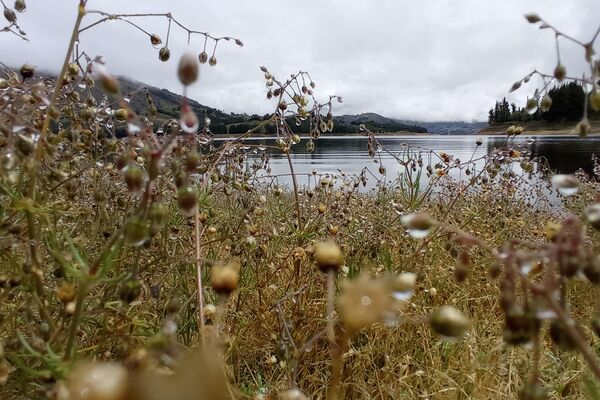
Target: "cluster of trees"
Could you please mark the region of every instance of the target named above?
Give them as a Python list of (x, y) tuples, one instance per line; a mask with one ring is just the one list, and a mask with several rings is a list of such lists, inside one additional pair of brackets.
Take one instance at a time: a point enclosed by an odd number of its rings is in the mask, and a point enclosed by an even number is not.
[[(539, 108), (530, 114), (524, 107), (518, 107), (513, 103), (509, 104), (504, 97), (501, 101), (497, 101), (494, 107), (489, 110), (488, 121), (490, 125), (495, 124), (511, 122), (543, 121), (551, 123), (558, 122), (576, 122), (582, 119), (584, 109), (585, 97), (585, 91), (579, 83), (575, 82), (570, 82), (555, 87), (549, 90), (548, 94), (552, 100), (552, 104), (549, 110), (545, 112), (541, 112)], [(600, 119), (600, 113), (593, 111), (588, 105), (588, 118), (593, 119)], [(539, 96), (539, 92), (535, 91), (534, 96)]]

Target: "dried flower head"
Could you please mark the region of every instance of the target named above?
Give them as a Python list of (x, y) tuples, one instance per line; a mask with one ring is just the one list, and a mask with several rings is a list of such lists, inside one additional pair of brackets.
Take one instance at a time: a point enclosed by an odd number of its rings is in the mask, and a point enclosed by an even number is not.
[(68, 387), (69, 399), (78, 400), (125, 400), (127, 397), (129, 383), (128, 373), (126, 369), (118, 364), (110, 362), (88, 362), (77, 365), (70, 375)]
[(234, 260), (226, 264), (219, 264), (212, 267), (211, 272), (211, 287), (217, 294), (228, 295), (232, 293), (237, 287), (239, 279), (240, 263)]
[(366, 274), (363, 274), (356, 279), (348, 282), (344, 286), (342, 293), (338, 299), (338, 308), (340, 316), (345, 327), (351, 332), (355, 332), (374, 324), (390, 319), (394, 316), (394, 307), (395, 303), (390, 286), (389, 281), (385, 279), (375, 279)]
[(342, 265), (344, 261), (341, 249), (336, 243), (330, 241), (326, 242), (320, 242), (315, 245), (315, 249), (314, 258), (317, 266), (322, 272), (326, 273), (330, 271), (336, 272)]

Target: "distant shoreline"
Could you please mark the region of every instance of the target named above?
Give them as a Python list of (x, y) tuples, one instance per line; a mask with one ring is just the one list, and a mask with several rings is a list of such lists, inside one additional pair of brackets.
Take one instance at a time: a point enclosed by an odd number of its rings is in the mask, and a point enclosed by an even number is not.
[[(374, 136), (380, 138), (400, 136), (407, 137), (441, 137), (464, 136), (482, 137), (489, 136), (501, 136), (506, 135), (506, 127), (492, 127), (496, 129), (486, 128), (478, 132), (459, 134), (439, 134), (429, 133), (397, 132), (383, 132), (381, 133), (373, 132)], [(550, 129), (529, 129), (526, 128), (520, 136), (575, 136), (577, 135), (572, 128)], [(330, 133), (319, 135), (320, 139), (357, 138), (366, 137), (364, 133)], [(256, 134), (249, 137), (252, 140), (273, 140), (277, 138), (271, 134)], [(215, 135), (214, 140), (229, 140), (238, 138), (244, 135)], [(595, 129), (589, 136), (600, 136), (600, 127)], [(309, 139), (310, 135), (300, 134), (301, 141)]]
[[(538, 121), (535, 121), (520, 125), (524, 128), (522, 135), (550, 135), (578, 135), (575, 131), (576, 123), (565, 123), (549, 124)], [(488, 126), (482, 129), (474, 135), (488, 136), (506, 135), (506, 129), (512, 125), (519, 125), (518, 123), (504, 123), (502, 124)], [(592, 128), (592, 132), (589, 136), (596, 136), (600, 134), (600, 121), (590, 121)]]

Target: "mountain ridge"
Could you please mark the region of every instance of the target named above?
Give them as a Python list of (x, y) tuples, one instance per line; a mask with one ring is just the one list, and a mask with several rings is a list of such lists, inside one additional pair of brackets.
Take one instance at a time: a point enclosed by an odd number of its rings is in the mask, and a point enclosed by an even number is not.
[[(481, 122), (447, 121), (437, 122), (426, 122), (386, 117), (374, 112), (366, 112), (358, 114), (350, 114), (334, 115), (335, 133), (343, 134), (360, 133), (360, 125), (364, 124), (368, 129), (375, 133), (394, 133), (467, 134), (475, 133), (488, 124)], [(117, 77), (122, 91), (129, 99), (131, 107), (140, 115), (149, 114), (150, 108), (145, 96), (129, 94), (139, 93), (141, 89), (146, 88), (156, 107), (156, 112), (153, 117), (166, 122), (170, 118), (178, 119), (180, 115), (180, 107), (183, 97), (167, 89), (145, 83), (129, 77), (121, 75)], [(268, 118), (270, 114), (265, 115), (230, 113), (200, 103), (193, 99), (187, 99), (189, 105), (199, 118), (211, 118), (211, 130), (216, 134), (240, 134), (254, 128)], [(295, 124), (290, 124), (291, 128), (299, 131), (296, 133), (306, 133), (306, 126), (295, 127)], [(100, 97), (103, 93), (99, 87), (95, 87), (92, 91), (95, 97)], [(269, 126), (262, 128), (258, 133), (270, 134)], [(54, 79), (51, 73), (43, 72), (41, 76)]]

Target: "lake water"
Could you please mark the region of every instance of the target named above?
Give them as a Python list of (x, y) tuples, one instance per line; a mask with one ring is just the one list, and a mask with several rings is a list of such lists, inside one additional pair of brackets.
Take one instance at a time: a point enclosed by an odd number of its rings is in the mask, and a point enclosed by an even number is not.
[[(379, 176), (379, 164), (374, 163), (367, 153), (367, 139), (363, 137), (321, 137), (316, 142), (316, 146), (313, 152), (306, 152), (306, 138), (292, 148), (292, 158), (299, 185), (314, 184), (314, 178), (310, 177), (312, 173), (338, 175), (342, 172), (348, 176), (359, 175), (366, 166), (375, 176)], [(487, 154), (495, 148), (506, 145), (506, 137), (496, 136), (456, 135), (458, 136), (385, 136), (377, 139), (393, 155), (381, 151), (381, 164), (385, 167), (388, 180), (394, 179), (402, 169), (392, 155), (400, 156), (408, 147), (413, 151), (420, 151), (426, 164), (429, 150), (447, 153), (463, 161), (479, 158)], [(592, 154), (600, 155), (600, 136), (581, 138), (575, 135), (569, 136), (520, 136), (514, 139), (514, 145), (521, 145), (530, 152), (530, 157), (542, 157), (546, 159), (551, 169), (559, 173), (572, 173), (581, 168), (589, 174), (593, 169)], [(282, 185), (290, 185), (289, 168), (286, 156), (274, 149), (270, 155), (270, 173)], [(274, 145), (274, 139), (254, 138), (250, 143)], [(482, 141), (481, 146), (476, 144), (477, 139)]]

